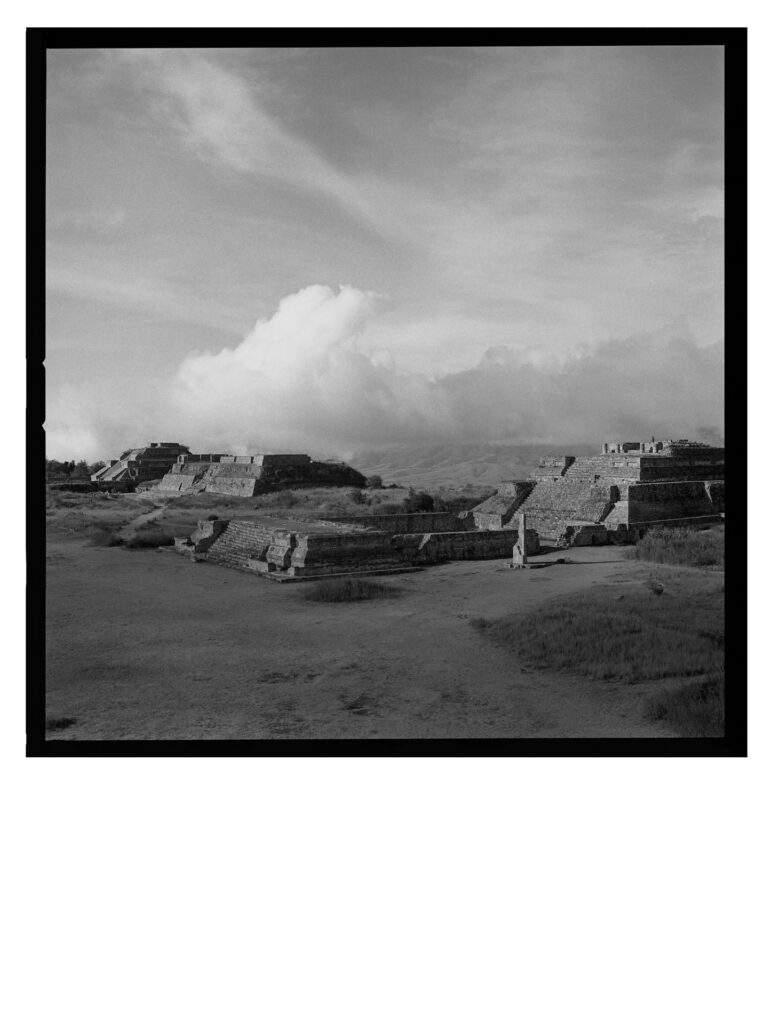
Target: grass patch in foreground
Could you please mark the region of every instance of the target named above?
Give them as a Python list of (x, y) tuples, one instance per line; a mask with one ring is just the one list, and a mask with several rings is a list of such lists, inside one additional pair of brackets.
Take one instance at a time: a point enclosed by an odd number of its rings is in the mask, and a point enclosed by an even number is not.
[(724, 567), (725, 559), (725, 538), (724, 529), (695, 530), (686, 528), (654, 528), (649, 531), (637, 544), (626, 553), (627, 558), (669, 564), (696, 567)]
[(52, 717), (46, 719), (45, 727), (47, 731), (61, 731), (68, 728), (77, 723), (77, 719), (69, 717)]
[(575, 598), (558, 598), (527, 614), (499, 619), (474, 619), (470, 624), (495, 642), (506, 646), (525, 664), (536, 669), (566, 671), (601, 680), (614, 680), (630, 683), (722, 673), (724, 666), (724, 596), (720, 587), (682, 580), (668, 584), (665, 592), (653, 592), (645, 585), (620, 592), (615, 588), (598, 587)]
[(331, 603), (361, 601), (388, 598), (395, 598), (401, 596), (401, 591), (394, 587), (364, 579), (354, 577), (348, 578), (325, 580), (311, 586), (304, 590), (304, 597), (308, 600)]
[(724, 678), (722, 674), (714, 673), (701, 680), (692, 680), (677, 688), (649, 699), (643, 716), (649, 721), (665, 724), (684, 737), (721, 737), (725, 735)]

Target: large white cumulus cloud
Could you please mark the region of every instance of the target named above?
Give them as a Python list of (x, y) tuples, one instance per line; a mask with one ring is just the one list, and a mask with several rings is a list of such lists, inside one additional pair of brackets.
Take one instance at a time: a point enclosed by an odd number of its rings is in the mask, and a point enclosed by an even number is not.
[[(167, 382), (161, 379), (143, 396), (110, 393), (110, 402), (100, 409), (94, 392), (53, 396), (48, 409), (48, 454), (57, 458), (104, 458), (151, 439), (179, 439), (196, 451), (302, 451), (318, 457), (347, 456), (358, 450), (392, 443), (490, 441), (565, 443), (638, 439), (650, 435), (718, 441), (723, 433), (723, 345), (699, 346), (686, 327), (662, 328), (659, 332), (606, 342), (565, 357), (553, 357), (546, 348), (525, 350), (504, 344), (489, 348), (481, 360), (459, 372), (420, 372), (401, 368), (386, 347), (389, 335), (379, 318), (384, 305), (380, 296), (349, 287), (313, 285), (283, 299), (272, 317), (259, 321), (242, 343), (215, 353), (191, 353)], [(378, 328), (369, 338), (366, 327), (374, 322)], [(403, 347), (396, 332), (393, 348)]]
[(257, 450), (295, 449), (334, 450), (353, 444), (442, 436), (448, 422), (446, 410), (436, 407), (436, 388), (429, 379), (417, 374), (400, 374), (387, 359), (362, 353), (356, 345), (368, 321), (375, 316), (382, 303), (378, 295), (346, 286), (336, 290), (315, 284), (283, 299), (273, 317), (259, 322), (239, 346), (213, 354), (193, 354), (184, 361), (172, 385), (172, 400), (182, 432), (208, 439), (207, 444), (223, 447)]
[(313, 285), (283, 299), (272, 318), (259, 322), (239, 346), (213, 354), (193, 354), (185, 360), (172, 384), (172, 401), (180, 433), (211, 449), (345, 451), (384, 443), (443, 440), (583, 441), (615, 437), (634, 439), (648, 435), (717, 438), (723, 430), (722, 347), (700, 348), (686, 329), (664, 329), (658, 333), (605, 343), (590, 351), (551, 361), (542, 352), (524, 352), (504, 345), (489, 349), (480, 363), (461, 372), (426, 374), (402, 371), (382, 352), (366, 353), (366, 328), (383, 306), (377, 295), (352, 288)]

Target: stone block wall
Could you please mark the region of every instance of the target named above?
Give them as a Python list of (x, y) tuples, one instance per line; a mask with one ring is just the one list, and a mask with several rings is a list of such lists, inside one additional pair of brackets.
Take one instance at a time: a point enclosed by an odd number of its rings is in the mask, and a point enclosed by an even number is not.
[[(422, 538), (416, 550), (410, 554), (417, 564), (432, 564), (445, 561), (476, 559), (510, 558), (513, 548), (519, 537), (518, 530), (501, 529), (493, 531), (451, 532), (431, 534)], [(526, 532), (526, 554), (537, 554), (540, 549), (539, 538), (535, 530), (528, 528)], [(406, 538), (394, 538), (396, 542), (401, 539), (405, 541), (405, 547), (409, 551), (409, 545)]]
[(245, 520), (220, 520), (215, 522), (224, 523), (225, 527), (206, 553), (207, 559), (229, 567), (246, 569), (250, 559), (263, 559), (274, 540), (276, 531), (257, 522)]
[(389, 515), (372, 515), (328, 516), (322, 521), (337, 524), (343, 524), (361, 527), (391, 534), (424, 533), (473, 529), (473, 522), (469, 522), (468, 518), (463, 519), (454, 513), (409, 513)]
[(482, 530), (499, 530), (505, 527), (536, 486), (536, 481), (532, 480), (522, 481), (503, 481), (496, 494), (489, 497), (471, 510), (471, 517), (475, 528)]
[(657, 520), (687, 518), (713, 514), (715, 509), (704, 481), (667, 481), (656, 483), (630, 485), (628, 493), (629, 512), (628, 523), (635, 523)]
[[(508, 558), (518, 538), (518, 530), (501, 530), (492, 532), (466, 531), (392, 534), (365, 530), (315, 533), (311, 523), (307, 532), (290, 529), (277, 529), (256, 520), (226, 520), (201, 521), (189, 539), (176, 541), (177, 551), (190, 552), (227, 567), (286, 576), (318, 576), (344, 573), (385, 571), (463, 559)], [(539, 537), (533, 529), (526, 531), (527, 552), (534, 555), (539, 549)]]

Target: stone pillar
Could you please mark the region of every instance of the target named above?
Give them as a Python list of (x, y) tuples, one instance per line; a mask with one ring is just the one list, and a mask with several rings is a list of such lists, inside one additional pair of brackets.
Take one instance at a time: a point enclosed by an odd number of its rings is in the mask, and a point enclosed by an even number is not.
[(518, 538), (513, 550), (513, 566), (523, 566), (527, 564), (526, 541), (526, 514), (519, 514)]

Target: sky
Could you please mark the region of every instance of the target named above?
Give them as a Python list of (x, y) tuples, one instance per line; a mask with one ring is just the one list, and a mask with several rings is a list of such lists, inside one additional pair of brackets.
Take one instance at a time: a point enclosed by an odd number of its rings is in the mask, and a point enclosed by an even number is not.
[(46, 188), (46, 424), (48, 456), (102, 460), (151, 440), (178, 440), (199, 451), (303, 451), (318, 457), (341, 456), (383, 444), (432, 441), (589, 442), (650, 436), (718, 440), (723, 432), (723, 48), (688, 47), (589, 47), (54, 50), (48, 53)]

